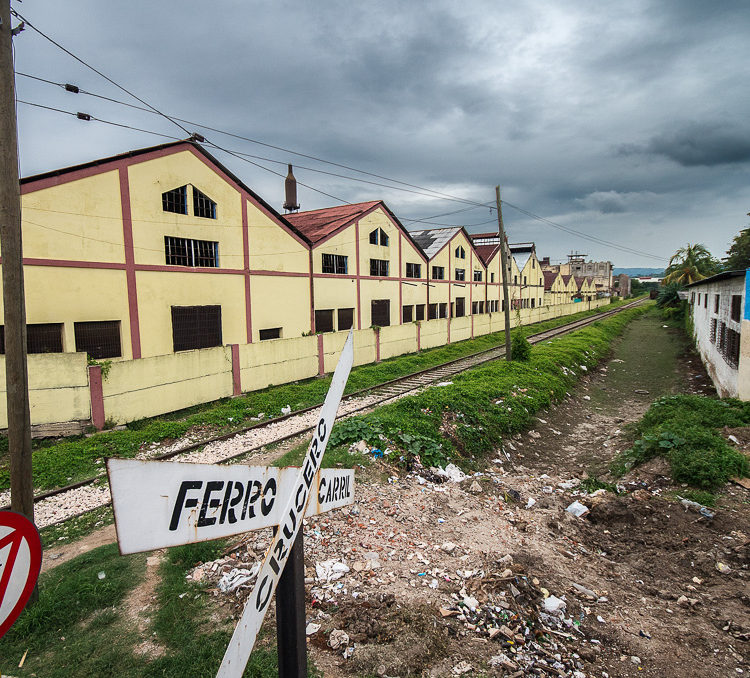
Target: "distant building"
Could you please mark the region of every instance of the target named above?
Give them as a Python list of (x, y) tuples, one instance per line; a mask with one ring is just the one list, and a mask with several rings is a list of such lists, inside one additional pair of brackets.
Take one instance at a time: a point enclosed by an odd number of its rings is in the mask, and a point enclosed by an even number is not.
[(631, 282), (630, 277), (626, 274), (622, 273), (617, 276), (616, 288), (616, 292), (623, 298), (628, 297), (631, 293)]
[(594, 262), (585, 260), (585, 256), (577, 253), (568, 255), (568, 263), (560, 265), (560, 273), (564, 275), (572, 275), (576, 277), (589, 277), (593, 278), (593, 286), (599, 296), (609, 296), (613, 288), (613, 265), (611, 261), (602, 261)]
[(696, 347), (720, 397), (737, 397), (743, 400), (750, 400), (750, 312), (746, 290), (750, 282), (750, 269), (720, 273), (687, 286), (689, 294), (689, 306), (693, 322), (693, 331)]

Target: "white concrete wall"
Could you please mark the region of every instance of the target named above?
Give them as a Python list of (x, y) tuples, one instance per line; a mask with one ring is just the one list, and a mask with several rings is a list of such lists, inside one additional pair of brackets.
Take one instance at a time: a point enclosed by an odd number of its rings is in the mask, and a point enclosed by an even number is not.
[[(746, 283), (745, 276), (740, 275), (715, 281), (708, 280), (704, 283), (688, 288), (690, 309), (692, 314), (696, 347), (720, 397), (739, 397), (743, 394), (743, 399), (750, 399), (748, 388), (740, 389), (738, 375), (747, 371), (750, 355), (743, 358), (742, 339), (740, 346), (739, 367), (731, 365), (717, 348), (718, 342), (711, 339), (711, 327), (713, 318), (717, 321), (717, 329), (720, 322), (726, 323), (727, 328), (742, 333), (742, 319), (745, 314), (745, 293)], [(740, 320), (736, 321), (731, 319), (731, 299), (733, 295), (741, 295)], [(715, 298), (719, 294), (719, 307), (717, 313)]]

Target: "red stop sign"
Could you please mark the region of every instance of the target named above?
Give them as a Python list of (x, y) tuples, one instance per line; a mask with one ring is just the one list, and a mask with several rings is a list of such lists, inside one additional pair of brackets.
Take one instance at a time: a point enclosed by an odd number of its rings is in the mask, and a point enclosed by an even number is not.
[(0, 638), (4, 635), (22, 612), (32, 593), (41, 568), (42, 552), (40, 536), (34, 524), (23, 515), (8, 511), (0, 511)]

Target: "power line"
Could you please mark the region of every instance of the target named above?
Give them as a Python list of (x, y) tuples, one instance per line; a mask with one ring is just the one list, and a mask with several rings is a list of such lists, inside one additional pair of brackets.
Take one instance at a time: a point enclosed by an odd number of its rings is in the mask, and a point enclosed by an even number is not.
[(24, 17), (18, 13), (15, 9), (11, 9), (12, 14), (41, 36), (74, 59), (119, 89), (149, 108), (155, 113), (161, 116), (178, 127), (189, 136), (192, 136), (191, 132), (174, 119), (165, 114), (112, 79), (96, 68), (92, 66), (84, 60), (46, 34)]

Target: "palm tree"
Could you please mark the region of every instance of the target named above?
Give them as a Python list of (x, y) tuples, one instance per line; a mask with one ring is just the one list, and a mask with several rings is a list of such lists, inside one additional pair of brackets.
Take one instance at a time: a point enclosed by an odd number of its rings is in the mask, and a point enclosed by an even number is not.
[(662, 284), (666, 285), (676, 283), (682, 286), (701, 280), (717, 272), (719, 268), (718, 263), (703, 244), (696, 244), (692, 245), (688, 242), (687, 246), (679, 248), (670, 259)]

